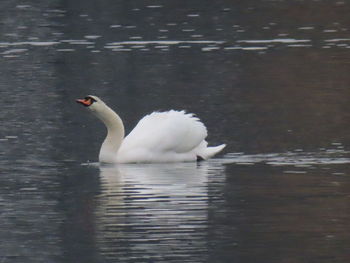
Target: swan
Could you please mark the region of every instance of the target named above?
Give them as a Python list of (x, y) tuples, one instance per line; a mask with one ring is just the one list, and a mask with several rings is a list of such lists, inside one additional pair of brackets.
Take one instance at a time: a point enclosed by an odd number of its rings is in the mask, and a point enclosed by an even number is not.
[(192, 162), (202, 160), (206, 160), (221, 151), (227, 145), (223, 144), (213, 147), (208, 147), (205, 139), (207, 135), (207, 130), (203, 123), (192, 114), (185, 113), (185, 111), (180, 111), (172, 110), (164, 112), (154, 112), (142, 118), (128, 136), (124, 137), (125, 133), (123, 123), (120, 117), (97, 96), (90, 95), (82, 99), (77, 99), (76, 102), (83, 105), (99, 119), (104, 123), (107, 129), (107, 135), (101, 146), (99, 154), (99, 163), (156, 163), (179, 162)]

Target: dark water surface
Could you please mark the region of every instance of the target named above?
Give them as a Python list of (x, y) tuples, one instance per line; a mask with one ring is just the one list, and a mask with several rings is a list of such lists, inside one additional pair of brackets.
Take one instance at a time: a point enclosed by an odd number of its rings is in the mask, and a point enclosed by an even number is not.
[[(2, 99), (0, 118), (0, 263), (17, 262), (274, 262), (348, 262), (350, 258), (350, 166), (350, 105), (349, 101), (350, 71), (350, 4), (346, 1), (290, 1), (256, 0), (248, 1), (208, 0), (174, 1), (150, 0), (124, 1), (118, 0), (86, 1), (1, 0), (0, 5), (0, 90)], [(104, 126), (73, 101), (77, 98), (93, 93), (103, 98), (123, 118), (128, 133), (142, 116), (155, 110), (185, 109), (201, 118), (209, 130), (208, 141), (212, 144), (227, 143), (226, 151), (216, 159), (197, 164), (171, 164), (100, 166), (96, 164), (99, 147), (105, 133)]]

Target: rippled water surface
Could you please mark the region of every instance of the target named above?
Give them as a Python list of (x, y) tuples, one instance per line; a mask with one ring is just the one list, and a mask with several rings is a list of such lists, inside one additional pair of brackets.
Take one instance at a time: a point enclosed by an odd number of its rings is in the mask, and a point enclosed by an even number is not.
[[(0, 4), (0, 89), (2, 101), (0, 135), (0, 263), (15, 262), (274, 262), (349, 262), (350, 214), (349, 210), (350, 192), (349, 64), (350, 30), (349, 20), (350, 4), (346, 1), (287, 1), (259, 0), (246, 1), (210, 0), (172, 1), (153, 0), (121, 1), (2, 0)], [(104, 126), (73, 101), (88, 94), (97, 94), (121, 115), (128, 133), (142, 116), (155, 110), (182, 109), (195, 113), (208, 127), (210, 144), (227, 143), (225, 151), (214, 159), (201, 163), (101, 166), (96, 163), (100, 144), (105, 134)]]

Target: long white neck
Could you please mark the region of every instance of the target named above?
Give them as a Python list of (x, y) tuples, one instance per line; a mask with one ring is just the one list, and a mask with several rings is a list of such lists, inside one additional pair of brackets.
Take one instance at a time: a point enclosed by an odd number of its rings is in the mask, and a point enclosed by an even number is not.
[(118, 149), (119, 149), (123, 140), (125, 133), (123, 123), (120, 117), (110, 108), (106, 105), (104, 105), (103, 109), (93, 112), (105, 125), (107, 129), (107, 135), (100, 149), (99, 157), (99, 161), (105, 163), (116, 163)]

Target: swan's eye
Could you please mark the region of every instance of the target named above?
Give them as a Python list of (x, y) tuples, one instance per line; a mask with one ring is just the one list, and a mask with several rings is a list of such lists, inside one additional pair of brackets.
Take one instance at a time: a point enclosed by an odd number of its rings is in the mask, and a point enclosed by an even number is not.
[(85, 101), (89, 102), (90, 105), (95, 102), (97, 101), (93, 98), (88, 96), (89, 97), (85, 97)]

